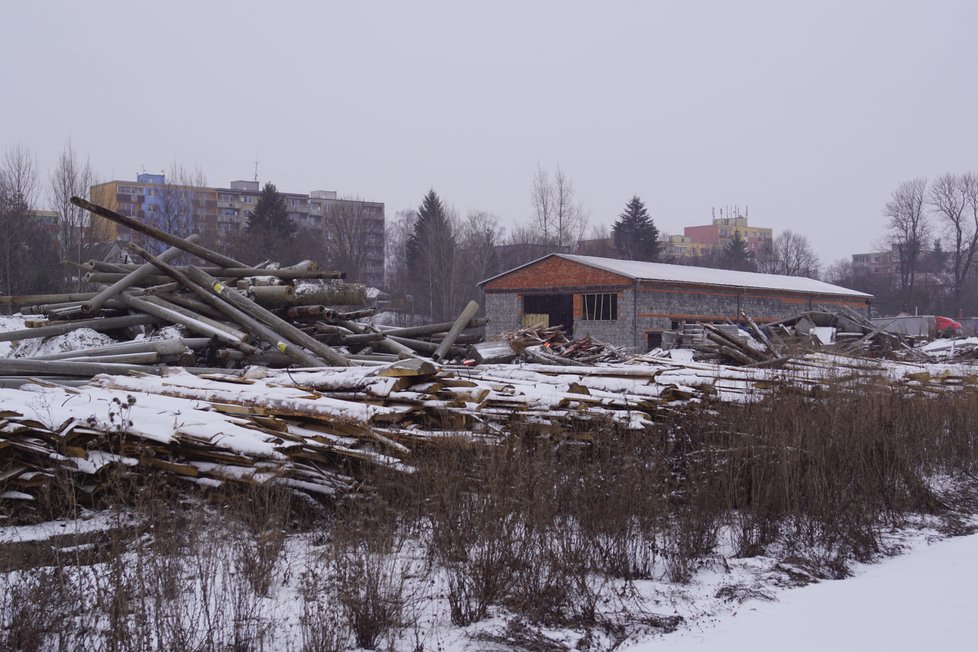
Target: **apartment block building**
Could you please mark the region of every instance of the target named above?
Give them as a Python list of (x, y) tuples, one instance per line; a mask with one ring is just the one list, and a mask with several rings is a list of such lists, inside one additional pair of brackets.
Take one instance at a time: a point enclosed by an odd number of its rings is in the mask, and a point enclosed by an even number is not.
[[(189, 219), (186, 230), (198, 231), (208, 242), (220, 242), (247, 224), (249, 214), (254, 208), (261, 193), (260, 182), (244, 180), (232, 181), (228, 187), (197, 187), (168, 184), (163, 174), (139, 174), (136, 181), (112, 181), (92, 187), (92, 197), (101, 197), (108, 207), (122, 214), (167, 228), (167, 219)], [(335, 191), (316, 190), (307, 194), (283, 192), (290, 217), (297, 226), (320, 232), (326, 238), (335, 237), (335, 231), (330, 227), (339, 219), (355, 210), (358, 222), (357, 234), (364, 239), (366, 253), (363, 270), (358, 281), (377, 288), (384, 285), (385, 214), (384, 203), (339, 199)], [(99, 229), (107, 239), (127, 240), (139, 236), (109, 223)]]
[(684, 227), (683, 241), (674, 244), (694, 255), (704, 250), (723, 249), (733, 238), (737, 231), (745, 241), (750, 252), (756, 256), (766, 252), (772, 246), (773, 230), (767, 227), (749, 226), (747, 216), (713, 218), (712, 223), (705, 225)]
[[(216, 189), (167, 183), (163, 174), (140, 173), (135, 181), (124, 181), (116, 180), (92, 186), (91, 195), (96, 202), (126, 216), (150, 223), (161, 228), (185, 232), (192, 229), (198, 232), (208, 241), (217, 242), (221, 234), (218, 229), (217, 210), (217, 194)], [(141, 236), (106, 220), (94, 216), (92, 229), (101, 239), (142, 242)], [(165, 223), (172, 220), (186, 223), (182, 225)]]
[(892, 250), (876, 252), (852, 254), (852, 265), (853, 275), (858, 277), (875, 276), (896, 277), (899, 269), (899, 257), (898, 252)]

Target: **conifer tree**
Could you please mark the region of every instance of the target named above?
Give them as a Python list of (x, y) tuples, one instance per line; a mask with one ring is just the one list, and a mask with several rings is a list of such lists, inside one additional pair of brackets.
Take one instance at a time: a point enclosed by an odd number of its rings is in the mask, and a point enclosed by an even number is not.
[(295, 234), (296, 228), (288, 214), (288, 209), (284, 197), (270, 181), (264, 185), (254, 210), (249, 211), (247, 229), (252, 235), (266, 236), (273, 236), (277, 239), (291, 239)]
[(416, 305), (435, 321), (450, 319), (454, 303), (452, 278), (455, 262), (456, 240), (453, 227), (437, 194), (432, 188), (425, 197), (417, 212), (412, 231), (406, 244), (407, 268)]
[(659, 253), (659, 233), (644, 204), (638, 196), (634, 195), (627, 204), (624, 211), (612, 227), (612, 238), (615, 249), (622, 258), (633, 260), (650, 261), (655, 261)]
[(755, 271), (755, 265), (754, 258), (749, 249), (745, 240), (739, 230), (735, 230), (734, 235), (728, 243), (724, 246), (721, 258), (721, 266), (725, 269), (741, 271)]
[(320, 243), (319, 236), (305, 231), (302, 239), (297, 237), (298, 228), (290, 217), (285, 198), (277, 189), (275, 185), (269, 182), (264, 185), (254, 209), (248, 213), (248, 220), (245, 226), (229, 236), (227, 244), (233, 256), (244, 261), (255, 262), (270, 259), (287, 265), (300, 259), (310, 242)]

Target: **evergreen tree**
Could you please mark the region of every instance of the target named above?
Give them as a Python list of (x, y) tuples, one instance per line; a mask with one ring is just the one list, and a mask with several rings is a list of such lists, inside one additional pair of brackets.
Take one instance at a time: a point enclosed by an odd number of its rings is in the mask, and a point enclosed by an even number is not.
[(232, 255), (240, 260), (257, 263), (262, 260), (271, 259), (286, 265), (300, 260), (307, 252), (307, 245), (314, 243), (321, 246), (321, 238), (319, 234), (305, 232), (300, 239), (297, 227), (289, 216), (288, 209), (285, 198), (272, 183), (265, 183), (254, 209), (248, 213), (248, 221), (245, 226), (229, 236), (226, 243)]
[(659, 234), (658, 230), (648, 213), (644, 204), (638, 196), (634, 195), (625, 207), (625, 211), (619, 216), (612, 229), (612, 236), (615, 249), (622, 258), (633, 260), (648, 261), (655, 261), (659, 253)]
[(437, 194), (432, 188), (425, 197), (417, 212), (412, 231), (406, 244), (407, 269), (416, 305), (436, 321), (450, 319), (454, 303), (452, 277), (455, 262), (456, 240), (453, 227)]
[(272, 236), (277, 239), (290, 239), (295, 235), (296, 227), (289, 216), (284, 196), (278, 192), (276, 186), (268, 181), (264, 186), (254, 209), (248, 213), (247, 229), (250, 234), (260, 236)]
[(728, 243), (724, 246), (721, 258), (721, 266), (725, 269), (741, 271), (755, 271), (756, 269), (754, 258), (747, 246), (747, 243), (741, 234), (739, 230), (735, 230), (734, 235)]

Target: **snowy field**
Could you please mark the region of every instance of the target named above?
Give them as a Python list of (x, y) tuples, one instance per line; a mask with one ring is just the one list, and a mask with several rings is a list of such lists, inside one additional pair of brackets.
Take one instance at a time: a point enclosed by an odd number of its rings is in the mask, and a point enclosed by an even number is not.
[(931, 543), (921, 542), (910, 552), (871, 566), (861, 566), (853, 578), (825, 582), (780, 592), (774, 601), (748, 600), (735, 610), (662, 637), (621, 648), (633, 652), (665, 651), (674, 652), (700, 651), (744, 652), (766, 650), (792, 650), (796, 652), (835, 650), (886, 650), (892, 652), (930, 650), (966, 650), (975, 648), (974, 621), (978, 606), (978, 534)]
[[(801, 587), (787, 586), (784, 566), (771, 558), (738, 559), (717, 557), (705, 565), (687, 585), (650, 581), (636, 582), (635, 589), (644, 596), (647, 613), (684, 617), (676, 631), (664, 634), (637, 626), (623, 639), (572, 628), (531, 628), (552, 652), (572, 649), (687, 652), (692, 651), (754, 652), (760, 650), (951, 650), (972, 649), (974, 612), (978, 606), (978, 534), (946, 539), (927, 529), (892, 533), (889, 542), (901, 552), (872, 564), (855, 565), (850, 579), (818, 581)], [(287, 539), (282, 547), (288, 561), (277, 567), (268, 597), (245, 599), (235, 580), (234, 550), (219, 536), (213, 542), (216, 555), (226, 555), (226, 566), (218, 563), (211, 588), (215, 602), (233, 598), (240, 603), (226, 612), (219, 606), (215, 612), (227, 617), (238, 610), (271, 623), (248, 649), (281, 650), (308, 649), (310, 613), (334, 622), (317, 611), (324, 606), (308, 593), (323, 544), (305, 534)], [(442, 652), (519, 649), (491, 639), (505, 633), (513, 621), (500, 611), (468, 627), (456, 627), (447, 619), (443, 578), (425, 572), (424, 555), (408, 546), (401, 550), (397, 567), (430, 589), (433, 596), (408, 606), (413, 623), (385, 642), (385, 650), (436, 650)], [(90, 519), (0, 529), (0, 544), (34, 541), (43, 546), (49, 538), (89, 533), (118, 524), (118, 518), (102, 513)], [(94, 599), (110, 586), (110, 565), (93, 566), (87, 589)], [(0, 574), (0, 598), (16, 595), (10, 585), (17, 573)], [(186, 614), (202, 613), (199, 595), (182, 607)], [(211, 562), (191, 562), (197, 574), (211, 568)], [(128, 566), (149, 561), (132, 552)]]

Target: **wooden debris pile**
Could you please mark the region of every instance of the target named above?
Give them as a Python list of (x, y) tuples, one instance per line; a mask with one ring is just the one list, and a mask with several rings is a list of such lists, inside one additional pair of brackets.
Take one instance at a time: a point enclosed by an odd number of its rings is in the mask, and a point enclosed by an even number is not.
[(782, 369), (762, 369), (678, 361), (654, 356), (640, 356), (628, 364), (580, 365), (526, 364), (445, 367), (417, 358), (381, 366), (301, 371), (252, 368), (247, 376), (220, 374), (196, 375), (172, 368), (163, 375), (99, 375), (80, 388), (38, 382), (0, 391), (0, 505), (9, 512), (27, 513), (55, 483), (70, 478), (81, 494), (95, 502), (116, 473), (159, 474), (171, 479), (210, 487), (226, 483), (281, 484), (314, 497), (357, 488), (365, 467), (377, 465), (410, 474), (413, 456), (423, 447), (496, 442), (515, 431), (551, 438), (589, 440), (614, 427), (648, 433), (659, 416), (710, 401), (756, 401), (784, 383), (814, 395), (827, 388), (895, 387), (914, 397), (978, 386), (975, 367), (966, 365), (924, 364), (846, 357), (817, 352), (787, 361)]
[[(474, 319), (479, 305), (472, 302), (454, 322), (403, 329), (385, 329), (356, 321), (373, 315), (373, 310), (364, 308), (366, 294), (364, 286), (342, 282), (343, 272), (322, 271), (313, 260), (286, 267), (275, 264), (247, 265), (197, 244), (197, 236), (181, 238), (75, 197), (74, 203), (96, 214), (171, 246), (158, 256), (132, 243), (128, 250), (146, 262), (140, 265), (90, 261), (85, 279), (104, 286), (99, 292), (3, 298), (6, 303), (20, 306), (23, 313), (42, 315), (46, 318), (26, 321), (24, 329), (0, 334), (0, 342), (56, 336), (88, 329), (126, 340), (134, 338), (133, 328), (178, 325), (188, 336), (159, 341), (102, 345), (60, 355), (0, 360), (0, 385), (15, 386), (28, 376), (73, 383), (100, 373), (160, 372), (161, 365), (179, 365), (196, 374), (251, 365), (312, 367), (381, 364), (421, 354), (439, 360), (462, 358), (467, 350), (460, 345), (479, 342), (485, 320)], [(203, 259), (204, 265), (179, 265), (174, 262), (179, 256)]]
[(886, 331), (886, 326), (874, 324), (854, 311), (834, 312), (821, 310), (805, 312), (784, 320), (758, 325), (747, 313), (742, 313), (742, 325), (719, 325), (706, 323), (700, 324), (703, 338), (694, 341), (692, 347), (702, 355), (701, 359), (761, 367), (783, 365), (787, 360), (820, 350), (849, 356), (896, 357), (903, 359), (921, 359), (903, 337)]
[(978, 361), (978, 337), (957, 337), (936, 339), (919, 347), (917, 351), (930, 359), (951, 363), (964, 363)]
[[(481, 352), (477, 346), (473, 354), (477, 362), (503, 362), (505, 357), (512, 359), (519, 357), (526, 361), (543, 364), (572, 365), (623, 362), (629, 359), (623, 348), (603, 343), (589, 336), (570, 341), (561, 326), (546, 327), (542, 325), (535, 325), (502, 334), (499, 338), (508, 345), (510, 356), (498, 355), (492, 359), (487, 359), (485, 355), (475, 356)], [(488, 342), (480, 348), (484, 350), (492, 348)]]

